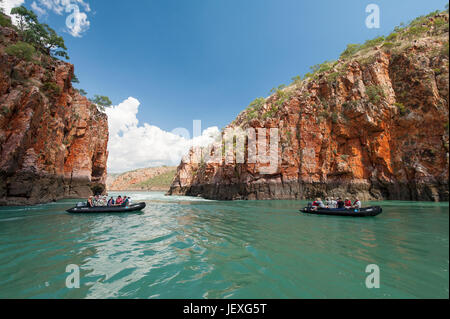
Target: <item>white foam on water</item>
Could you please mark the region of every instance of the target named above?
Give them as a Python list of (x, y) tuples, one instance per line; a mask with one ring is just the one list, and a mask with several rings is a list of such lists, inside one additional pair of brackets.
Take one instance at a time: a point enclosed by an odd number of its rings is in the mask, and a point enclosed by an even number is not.
[(138, 192), (134, 191), (128, 192), (119, 192), (113, 191), (115, 192), (108, 192), (109, 196), (113, 196), (115, 199), (118, 195), (131, 197), (132, 201), (135, 203), (141, 201), (165, 201), (169, 202), (190, 201), (196, 201), (194, 202), (203, 201), (208, 202), (213, 200), (209, 200), (202, 198), (198, 197), (180, 196), (166, 196), (164, 192)]

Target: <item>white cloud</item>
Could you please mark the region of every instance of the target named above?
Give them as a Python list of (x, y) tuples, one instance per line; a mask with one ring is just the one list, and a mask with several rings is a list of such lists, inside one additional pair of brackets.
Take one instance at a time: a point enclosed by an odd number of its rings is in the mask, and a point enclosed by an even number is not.
[(40, 15), (44, 15), (46, 14), (46, 10), (38, 6), (36, 2), (34, 0), (31, 6), (31, 7), (33, 10), (35, 12)]
[(74, 11), (72, 14), (67, 17), (66, 21), (66, 25), (70, 34), (75, 37), (81, 37), (83, 33), (89, 29), (90, 25), (90, 23), (87, 16), (85, 12)]
[(3, 4), (2, 2), (0, 5), (4, 10), (5, 13), (9, 15), (12, 8), (17, 7), (21, 5), (26, 1), (24, 0), (3, 0)]
[[(45, 15), (49, 11), (50, 11), (59, 15), (67, 14), (65, 23), (68, 33), (75, 37), (81, 37), (83, 33), (89, 29), (90, 25), (86, 12), (91, 12), (90, 4), (82, 0), (33, 0), (31, 7), (38, 15)], [(10, 10), (13, 8), (24, 4), (26, 0), (4, 0), (3, 6), (5, 10), (5, 13), (10, 14)]]
[(90, 5), (82, 0), (38, 0), (41, 5), (48, 10), (52, 11), (59, 15), (63, 15), (63, 13), (67, 13), (68, 15), (66, 19), (66, 25), (68, 33), (75, 37), (81, 37), (82, 33), (83, 33), (89, 29), (90, 25), (87, 14), (80, 10), (80, 6), (87, 12), (91, 11)]
[(211, 143), (218, 135), (219, 131), (218, 127), (211, 127), (203, 131), (201, 136), (191, 139), (185, 138), (173, 133), (165, 131), (156, 126), (145, 123), (140, 126), (137, 117), (140, 102), (136, 99), (131, 97), (118, 105), (107, 109), (106, 112), (108, 116), (110, 137), (108, 149), (109, 150), (108, 171), (114, 173), (126, 171), (140, 168), (165, 165), (175, 166), (179, 164), (182, 157), (187, 154), (194, 141), (196, 145), (206, 145)]

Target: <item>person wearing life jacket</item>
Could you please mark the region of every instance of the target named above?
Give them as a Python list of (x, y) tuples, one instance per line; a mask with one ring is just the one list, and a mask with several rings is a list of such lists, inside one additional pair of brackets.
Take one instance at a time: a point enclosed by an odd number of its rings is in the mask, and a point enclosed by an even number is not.
[(121, 206), (126, 207), (129, 205), (129, 201), (127, 197), (128, 196), (124, 196), (123, 202), (122, 202)]
[(347, 198), (346, 197), (344, 204), (345, 204), (345, 208), (348, 209), (352, 207), (352, 205), (351, 201)]
[(313, 202), (312, 207), (313, 205), (312, 210), (317, 210), (319, 208), (325, 208), (325, 206), (320, 198), (318, 198)]
[(123, 202), (123, 200), (121, 196), (119, 195), (116, 200), (115, 205), (116, 206), (120, 206)]

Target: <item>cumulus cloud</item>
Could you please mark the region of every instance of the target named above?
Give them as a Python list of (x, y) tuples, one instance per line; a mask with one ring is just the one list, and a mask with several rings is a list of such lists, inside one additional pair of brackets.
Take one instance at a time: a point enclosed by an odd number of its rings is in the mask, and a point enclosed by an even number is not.
[(112, 173), (116, 173), (140, 168), (165, 165), (171, 166), (175, 166), (179, 164), (182, 157), (187, 154), (192, 145), (209, 145), (220, 134), (218, 127), (210, 127), (203, 131), (201, 136), (193, 138), (176, 134), (172, 132), (165, 131), (158, 127), (147, 123), (140, 125), (137, 116), (140, 103), (137, 99), (131, 97), (118, 105), (107, 109), (106, 112), (108, 116), (110, 137), (108, 149), (109, 150), (108, 171)]
[(46, 10), (38, 6), (38, 5), (34, 0), (33, 3), (32, 2), (31, 7), (35, 13), (36, 12), (39, 15), (45, 15), (47, 13)]
[(23, 4), (24, 4), (25, 0), (3, 0), (3, 1), (0, 5), (4, 10), (5, 13), (9, 15), (12, 8), (19, 6)]
[[(83, 33), (87, 31), (91, 25), (86, 12), (91, 12), (90, 4), (82, 0), (33, 0), (31, 7), (38, 15), (46, 15), (48, 11), (61, 15), (67, 14), (65, 22), (68, 33), (75, 37), (81, 37)], [(3, 5), (5, 13), (10, 14), (10, 10), (13, 8), (24, 4), (26, 0), (4, 0)]]

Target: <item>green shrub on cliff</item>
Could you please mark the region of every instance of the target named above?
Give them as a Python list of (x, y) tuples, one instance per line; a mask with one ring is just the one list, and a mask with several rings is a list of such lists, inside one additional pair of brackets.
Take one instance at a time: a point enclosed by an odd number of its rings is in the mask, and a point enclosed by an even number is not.
[(379, 37), (372, 39), (368, 40), (361, 46), (361, 50), (368, 49), (372, 48), (381, 44), (385, 41), (385, 37), (383, 36), (379, 36)]
[(45, 82), (42, 88), (49, 96), (53, 97), (57, 96), (61, 94), (61, 89), (56, 83), (52, 82)]
[(35, 48), (43, 53), (56, 57), (61, 57), (69, 59), (64, 41), (62, 37), (57, 35), (57, 33), (50, 27), (46, 24), (40, 24), (35, 13), (23, 6), (22, 6), (11, 9), (11, 14), (16, 15), (18, 20), (17, 26), (20, 36), (23, 41), (33, 45)]
[(360, 50), (361, 45), (359, 44), (348, 44), (346, 49), (342, 53), (340, 57), (342, 59), (347, 58), (352, 56), (357, 52)]
[(272, 105), (270, 109), (265, 113), (263, 115), (263, 119), (266, 119), (274, 117), (275, 115), (278, 111), (278, 107), (276, 105)]
[(99, 106), (106, 107), (110, 107), (112, 104), (111, 100), (106, 96), (94, 95), (94, 98), (91, 98), (90, 101), (95, 104)]
[(0, 12), (0, 26), (5, 27), (11, 27), (12, 25), (11, 20)]
[(258, 97), (260, 98), (257, 98), (253, 101), (250, 103), (249, 108), (251, 108), (255, 110), (259, 110), (263, 107), (265, 103), (265, 99), (262, 97)]
[(301, 84), (302, 83), (302, 79), (301, 76), (298, 75), (298, 76), (293, 77), (292, 80), (292, 84), (297, 85)]
[(13, 56), (18, 57), (16, 58), (21, 59), (31, 62), (36, 52), (35, 48), (31, 45), (27, 43), (23, 42), (18, 42), (18, 43), (10, 45), (5, 50), (6, 53)]
[(396, 41), (398, 37), (398, 33), (396, 32), (392, 32), (391, 34), (386, 37), (386, 41)]
[(385, 97), (385, 94), (383, 88), (379, 86), (375, 85), (372, 85), (367, 87), (366, 92), (368, 96), (370, 101), (375, 104), (380, 102), (381, 98)]
[(88, 93), (83, 89), (77, 89), (77, 90), (81, 95), (86, 96)]
[(77, 76), (75, 75), (77, 74), (73, 74), (73, 76), (71, 80), (72, 83), (80, 83), (80, 82)]
[(250, 103), (247, 109), (247, 120), (251, 120), (258, 117), (258, 114), (261, 109), (262, 109), (266, 102), (266, 101), (263, 97), (259, 97)]
[(310, 68), (311, 72), (314, 74), (320, 73), (328, 71), (333, 68), (334, 61), (325, 61), (324, 63), (315, 65), (311, 67)]
[(393, 106), (396, 106), (398, 111), (401, 116), (402, 116), (406, 115), (408, 110), (406, 108), (402, 103), (397, 102), (393, 104), (395, 105)]
[(94, 95), (94, 98), (90, 98), (89, 101), (91, 101), (93, 105), (97, 107), (97, 109), (101, 111), (102, 112), (104, 112), (106, 107), (111, 107), (112, 105), (112, 101), (106, 96)]
[(410, 27), (406, 33), (406, 36), (411, 39), (416, 37), (428, 31), (430, 27), (419, 25), (418, 26), (414, 26)]
[(395, 45), (394, 43), (390, 42), (385, 42), (382, 47), (385, 48), (390, 49), (394, 47)]
[(339, 77), (343, 75), (341, 72), (332, 72), (334, 73), (330, 73), (327, 78), (328, 79), (328, 83), (331, 84), (335, 83)]

